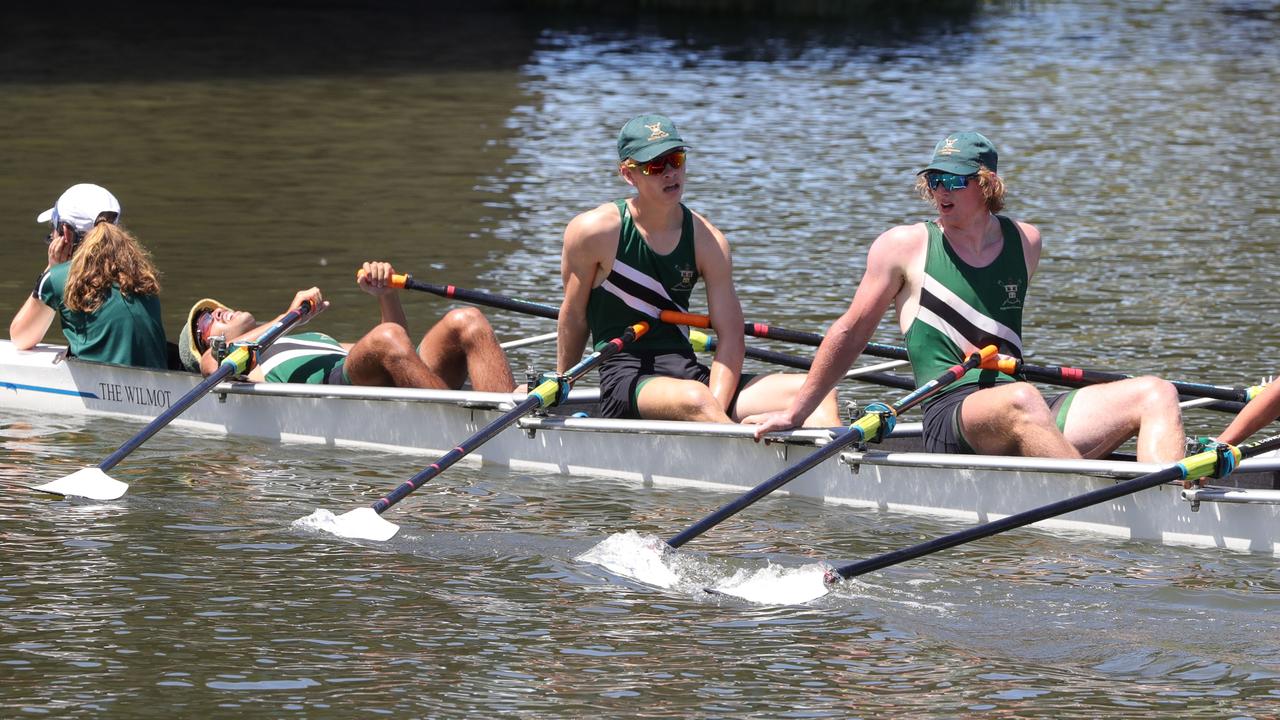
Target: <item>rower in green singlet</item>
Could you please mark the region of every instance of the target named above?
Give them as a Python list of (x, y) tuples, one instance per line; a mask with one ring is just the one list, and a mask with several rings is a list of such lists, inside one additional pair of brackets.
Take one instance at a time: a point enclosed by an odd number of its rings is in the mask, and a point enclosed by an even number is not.
[[(1005, 186), (997, 171), (998, 155), (990, 140), (975, 131), (949, 134), (936, 145), (931, 162), (917, 174), (916, 189), (938, 212), (936, 220), (891, 228), (877, 238), (868, 252), (866, 268), (849, 308), (828, 330), (804, 386), (788, 409), (745, 419), (759, 425), (756, 435), (796, 426), (854, 362), (891, 304), (895, 306), (918, 384), (928, 381), (983, 346), (995, 343), (1002, 354), (1022, 357), (1022, 314), (1027, 288), (1041, 256), (1041, 236), (1034, 226), (996, 214), (1004, 208)], [(1177, 393), (1171, 383), (1149, 376), (1091, 386), (1045, 399), (1033, 385), (991, 370), (974, 370), (924, 403), (924, 448), (929, 451), (1076, 458), (1105, 456), (1136, 435), (1139, 461), (1169, 463), (1183, 457), (1184, 439)]]
[[(565, 292), (560, 311), (557, 365), (562, 374), (580, 360), (589, 335), (593, 344), (611, 340), (635, 322), (648, 321), (652, 328), (646, 335), (606, 361), (600, 369), (601, 415), (611, 417), (731, 422), (752, 414), (786, 406), (804, 381), (803, 374), (742, 375), (744, 340), (742, 311), (733, 286), (729, 245), (721, 232), (705, 218), (682, 204), (687, 146), (670, 119), (657, 113), (634, 117), (624, 125), (618, 137), (619, 175), (636, 193), (629, 198), (606, 203), (575, 217), (565, 229), (561, 263)], [(709, 368), (697, 362), (685, 328), (659, 323), (660, 311), (689, 312), (691, 294), (700, 279), (705, 285), (707, 312), (717, 336), (717, 350)], [(806, 417), (806, 424), (832, 426), (839, 424), (834, 390), (829, 392)]]

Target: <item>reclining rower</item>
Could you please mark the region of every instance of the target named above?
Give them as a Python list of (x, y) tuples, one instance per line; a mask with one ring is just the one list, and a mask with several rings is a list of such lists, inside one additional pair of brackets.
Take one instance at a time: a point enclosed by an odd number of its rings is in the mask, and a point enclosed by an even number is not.
[[(415, 349), (398, 293), (390, 284), (394, 269), (386, 262), (366, 262), (357, 281), (362, 290), (378, 298), (382, 321), (354, 344), (342, 343), (320, 332), (295, 333), (279, 339), (261, 352), (247, 379), (255, 381), (442, 389), (460, 389), (468, 378), (476, 391), (511, 392), (515, 385), (507, 360), (486, 317), (474, 307), (451, 310), (426, 333)], [(258, 322), (249, 312), (235, 310), (216, 300), (205, 298), (194, 304), (180, 333), (179, 351), (184, 367), (208, 375), (216, 370), (220, 360), (213, 356), (212, 340), (220, 336), (228, 344), (253, 341), (272, 324)], [(309, 300), (315, 309), (304, 322), (328, 307), (318, 287), (297, 292), (290, 306), (290, 312)]]

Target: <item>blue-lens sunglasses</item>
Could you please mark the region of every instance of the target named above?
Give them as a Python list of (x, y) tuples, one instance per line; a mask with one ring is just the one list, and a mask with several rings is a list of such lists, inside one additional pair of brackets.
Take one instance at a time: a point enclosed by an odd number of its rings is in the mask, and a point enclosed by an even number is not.
[(976, 175), (959, 175), (950, 173), (938, 172), (932, 172), (925, 175), (926, 181), (930, 190), (936, 190), (939, 186), (943, 186), (948, 190), (954, 191), (961, 190), (967, 187), (969, 180), (976, 178)]

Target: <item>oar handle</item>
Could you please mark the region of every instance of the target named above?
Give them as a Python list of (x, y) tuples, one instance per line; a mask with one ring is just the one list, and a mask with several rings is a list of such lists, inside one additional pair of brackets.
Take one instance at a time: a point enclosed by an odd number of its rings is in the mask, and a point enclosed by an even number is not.
[(437, 285), (416, 280), (411, 274), (397, 274), (392, 276), (391, 286), (430, 293), (443, 297), (501, 309), (505, 309), (550, 319), (557, 320), (560, 308), (539, 303), (448, 285)]
[[(1131, 379), (1133, 375), (1062, 366), (1043, 366), (1026, 363), (1020, 358), (1002, 355), (984, 364), (983, 368), (996, 370), (1009, 375), (1024, 374), (1031, 379), (1075, 386), (1084, 386)], [(1235, 402), (1247, 402), (1257, 394), (1259, 386), (1247, 387), (1224, 386), (1171, 380), (1170, 384), (1174, 386), (1179, 394)]]
[[(854, 577), (959, 545), (1081, 509), (1166, 483), (1181, 480), (1196, 480), (1214, 473), (1219, 460), (1216, 449), (1190, 456), (1167, 468), (1119, 483), (947, 535), (913, 546), (854, 563), (829, 571), (827, 578), (829, 582)], [(1236, 466), (1243, 459), (1280, 447), (1280, 434), (1257, 442), (1229, 449), (1235, 456)]]
[(403, 483), (371, 506), (376, 513), (380, 514), (441, 473), (527, 414), (540, 408), (554, 406), (561, 394), (560, 381), (567, 382), (570, 386), (585, 374), (602, 363), (622, 348), (645, 334), (649, 328), (648, 323), (641, 322), (628, 327), (622, 336), (604, 343), (596, 350), (567, 371), (560, 378), (546, 381), (531, 390), (524, 400), (451, 450), (434, 463)]
[(172, 404), (138, 433), (101, 462), (97, 467), (104, 472), (108, 471), (202, 397), (229, 375), (245, 373), (256, 360), (256, 351), (267, 346), (313, 309), (311, 301), (304, 301), (299, 308), (288, 313), (260, 335), (254, 344), (257, 349), (251, 350), (245, 346), (238, 347), (221, 362), (218, 368), (200, 383)]

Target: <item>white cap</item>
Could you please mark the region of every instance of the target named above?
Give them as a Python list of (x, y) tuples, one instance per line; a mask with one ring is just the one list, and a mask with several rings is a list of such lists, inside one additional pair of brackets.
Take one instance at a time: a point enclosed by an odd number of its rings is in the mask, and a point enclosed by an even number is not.
[(72, 185), (58, 199), (53, 207), (41, 213), (37, 218), (38, 223), (47, 223), (55, 220), (69, 224), (80, 234), (87, 233), (93, 226), (98, 215), (104, 212), (112, 212), (117, 214), (117, 222), (121, 213), (120, 203), (109, 191), (98, 185), (87, 183)]

